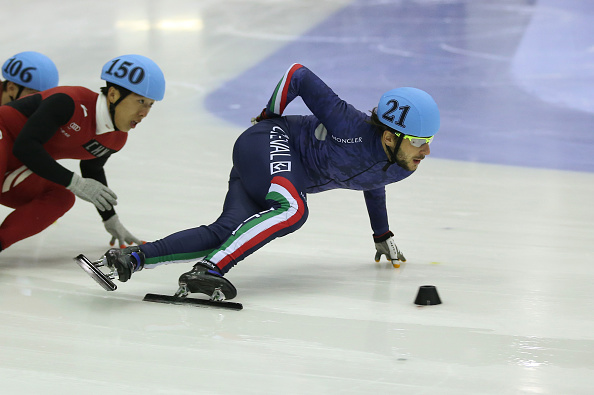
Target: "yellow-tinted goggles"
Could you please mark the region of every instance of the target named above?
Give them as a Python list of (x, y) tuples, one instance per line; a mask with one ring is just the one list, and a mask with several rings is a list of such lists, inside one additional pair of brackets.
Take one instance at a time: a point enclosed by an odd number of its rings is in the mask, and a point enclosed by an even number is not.
[[(409, 140), (412, 146), (419, 148), (425, 144), (430, 144), (433, 139), (433, 136), (429, 137), (418, 137), (410, 135), (403, 134), (403, 138)], [(394, 133), (398, 138), (401, 134), (402, 133), (395, 132)]]

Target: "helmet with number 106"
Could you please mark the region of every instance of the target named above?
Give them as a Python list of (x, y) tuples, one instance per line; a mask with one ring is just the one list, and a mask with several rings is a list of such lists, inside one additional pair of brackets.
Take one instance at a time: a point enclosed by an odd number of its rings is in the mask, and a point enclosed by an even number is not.
[(5, 79), (23, 87), (38, 91), (41, 91), (56, 87), (59, 81), (59, 74), (57, 68), (52, 60), (45, 55), (34, 51), (26, 51), (17, 54), (6, 60), (2, 67), (2, 75)]
[(377, 110), (378, 119), (385, 125), (403, 134), (418, 137), (431, 137), (436, 134), (440, 126), (440, 114), (436, 103), (432, 97), (426, 92), (420, 89), (409, 87), (403, 87), (391, 90), (385, 93), (380, 99)]
[(165, 79), (163, 73), (157, 64), (147, 57), (140, 55), (130, 54), (120, 56), (113, 59), (108, 62), (103, 66), (101, 74), (101, 79), (124, 88), (141, 96), (154, 100), (159, 101), (163, 99), (165, 91)]

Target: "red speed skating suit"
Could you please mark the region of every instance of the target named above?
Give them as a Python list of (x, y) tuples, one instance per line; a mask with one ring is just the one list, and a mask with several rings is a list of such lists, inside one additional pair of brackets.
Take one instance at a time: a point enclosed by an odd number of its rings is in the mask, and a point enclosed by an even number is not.
[[(127, 138), (127, 133), (115, 131), (108, 111), (106, 97), (83, 87), (57, 87), (52, 89), (30, 95), (0, 107), (0, 204), (15, 209), (6, 218), (0, 227), (0, 248), (4, 249), (18, 241), (41, 232), (69, 210), (74, 205), (75, 195), (65, 188), (71, 183), (72, 172), (55, 161), (61, 159), (81, 159), (81, 176), (92, 178), (107, 184), (103, 167), (109, 156), (123, 147)], [(100, 213), (104, 220), (114, 215), (114, 210)]]

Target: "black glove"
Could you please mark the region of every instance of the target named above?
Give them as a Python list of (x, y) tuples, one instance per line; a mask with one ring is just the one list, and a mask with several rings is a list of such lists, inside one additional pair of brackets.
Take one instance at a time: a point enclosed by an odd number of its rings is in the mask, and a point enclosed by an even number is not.
[(382, 255), (385, 255), (387, 259), (391, 261), (393, 266), (396, 268), (400, 267), (399, 261), (406, 262), (406, 258), (404, 256), (399, 250), (395, 242), (394, 238), (394, 234), (390, 231), (389, 231), (379, 236), (373, 235), (376, 251), (375, 258), (375, 262), (379, 262)]

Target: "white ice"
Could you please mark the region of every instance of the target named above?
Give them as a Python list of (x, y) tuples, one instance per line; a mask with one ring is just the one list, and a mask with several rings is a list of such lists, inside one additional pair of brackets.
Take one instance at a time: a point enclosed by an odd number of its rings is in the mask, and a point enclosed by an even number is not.
[[(440, 159), (429, 156), (415, 176), (388, 187), (390, 224), (408, 261), (397, 270), (385, 261), (376, 265), (368, 218), (360, 192), (335, 191), (309, 196), (310, 218), (300, 231), (268, 245), (232, 269), (227, 276), (238, 289), (242, 312), (142, 302), (145, 293), (173, 294), (178, 277), (192, 265), (170, 265), (140, 272), (111, 294), (98, 287), (71, 259), (80, 252), (97, 259), (108, 247), (109, 238), (92, 206), (82, 201), (47, 230), (0, 253), (0, 394), (527, 394), (586, 395), (594, 392), (594, 305), (593, 301), (594, 175), (589, 173), (526, 168)], [(5, 2), (0, 33), (3, 57), (25, 50), (39, 50), (54, 59), (61, 72), (61, 83), (98, 89), (100, 65), (121, 53), (141, 53), (159, 60), (169, 80), (165, 101), (156, 104), (147, 119), (132, 132), (126, 148), (109, 160), (107, 168), (110, 185), (119, 195), (118, 212), (123, 223), (136, 235), (149, 241), (217, 219), (225, 192), (232, 144), (242, 129), (205, 112), (201, 103), (207, 94), (341, 8), (347, 1), (254, 0), (238, 1), (84, 1), (62, 0)], [(413, 302), (420, 285), (435, 285), (444, 304), (419, 308)], [(61, 162), (75, 171), (76, 162)], [(10, 212), (0, 206), (0, 218)], [(257, 102), (255, 113), (266, 103)]]

